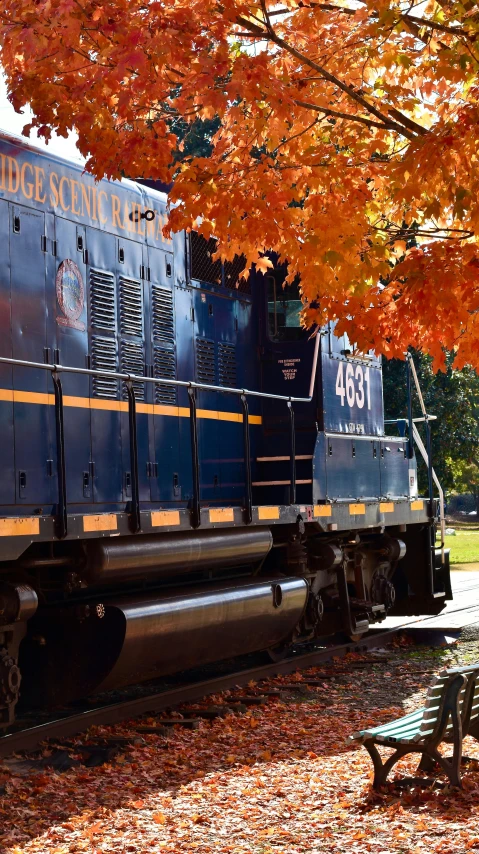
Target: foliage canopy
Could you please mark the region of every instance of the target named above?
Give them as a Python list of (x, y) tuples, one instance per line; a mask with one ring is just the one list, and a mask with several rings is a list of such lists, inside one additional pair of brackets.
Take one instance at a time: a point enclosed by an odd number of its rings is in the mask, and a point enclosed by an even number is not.
[[(175, 176), (170, 224), (173, 229), (192, 226), (200, 216), (203, 235), (215, 234), (224, 258), (243, 253), (262, 270), (270, 264), (264, 250), (273, 250), (289, 262), (290, 276), (301, 274), (307, 324), (336, 318), (361, 348), (373, 347), (389, 356), (401, 356), (408, 345), (430, 352), (438, 365), (444, 365), (444, 348), (456, 352), (457, 365), (479, 365), (478, 280), (479, 175), (477, 170), (479, 113), (478, 61), (479, 9), (475, 3), (427, 0), (418, 5), (402, 0), (279, 0), (149, 0), (3, 0), (0, 16), (1, 59), (7, 75), (11, 101), (18, 111), (29, 102), (35, 115), (32, 123), (42, 134), (78, 132), (79, 147), (96, 177), (146, 177), (168, 182)], [(217, 117), (220, 123), (206, 157), (186, 156), (178, 169), (178, 140), (172, 131), (176, 124)]]

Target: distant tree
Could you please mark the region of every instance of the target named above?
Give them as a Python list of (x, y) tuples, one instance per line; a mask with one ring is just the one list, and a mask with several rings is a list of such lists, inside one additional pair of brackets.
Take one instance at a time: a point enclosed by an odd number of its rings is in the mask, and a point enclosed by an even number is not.
[[(438, 418), (432, 424), (432, 455), (434, 468), (445, 490), (459, 489), (456, 480), (465, 466), (476, 465), (475, 461), (479, 459), (479, 377), (473, 369), (454, 370), (451, 366), (452, 356), (447, 356), (447, 371), (434, 373), (431, 358), (414, 352), (415, 364), (427, 411)], [(405, 363), (398, 359), (383, 362), (384, 386), (384, 397), (386, 418), (407, 417), (407, 408), (405, 373)], [(421, 417), (421, 412), (417, 395), (413, 389), (413, 417)], [(426, 488), (425, 472), (420, 472), (420, 488)], [(423, 432), (422, 425), (417, 426)]]
[(182, 161), (189, 158), (198, 157), (206, 158), (211, 155), (213, 148), (212, 140), (220, 125), (220, 118), (217, 116), (211, 119), (204, 119), (198, 118), (193, 122), (189, 124), (180, 116), (175, 116), (170, 122), (171, 130), (176, 136), (178, 141), (178, 146), (174, 156), (177, 161)]
[(474, 500), (475, 509), (479, 516), (479, 460), (469, 461), (456, 461), (450, 460), (450, 465), (454, 475), (454, 480), (455, 490), (462, 494), (466, 493), (472, 495)]

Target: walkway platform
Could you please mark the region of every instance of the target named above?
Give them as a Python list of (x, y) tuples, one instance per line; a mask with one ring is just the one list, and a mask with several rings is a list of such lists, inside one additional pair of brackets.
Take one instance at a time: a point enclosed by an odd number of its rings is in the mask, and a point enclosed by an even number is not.
[(462, 565), (460, 569), (451, 568), (451, 578), (453, 594), (453, 601), (447, 603), (446, 607), (438, 616), (410, 617), (388, 617), (381, 624), (381, 629), (392, 628), (404, 626), (412, 630), (416, 629), (456, 633), (465, 628), (479, 623), (479, 564), (471, 564), (471, 569), (466, 569), (467, 565)]

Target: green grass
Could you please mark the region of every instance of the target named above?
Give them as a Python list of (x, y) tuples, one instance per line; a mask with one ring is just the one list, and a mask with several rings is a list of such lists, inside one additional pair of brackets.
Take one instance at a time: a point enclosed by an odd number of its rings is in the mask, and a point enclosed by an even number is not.
[(479, 531), (459, 530), (456, 529), (456, 536), (445, 536), (445, 547), (451, 549), (450, 558), (451, 564), (458, 564), (479, 562)]

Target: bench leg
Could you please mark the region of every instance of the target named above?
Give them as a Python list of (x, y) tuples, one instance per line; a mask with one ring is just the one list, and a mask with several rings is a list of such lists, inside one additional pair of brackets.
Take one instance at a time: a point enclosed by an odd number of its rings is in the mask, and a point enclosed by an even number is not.
[(477, 740), (479, 741), (479, 719), (475, 719), (475, 720), (468, 730), (467, 735), (471, 736)]
[(462, 788), (461, 774), (460, 769), (462, 754), (462, 743), (457, 751), (455, 744), (453, 755), (450, 760), (444, 757), (435, 749), (431, 750), (433, 760), (434, 759), (447, 775), (452, 785), (459, 788)]
[(418, 766), (418, 770), (424, 771), (426, 772), (430, 772), (434, 769), (436, 762), (435, 758), (426, 753), (423, 753), (421, 760)]
[(403, 747), (399, 746), (391, 756), (383, 763), (380, 754), (372, 740), (368, 740), (362, 744), (368, 751), (372, 760), (374, 768), (374, 773), (373, 788), (377, 789), (385, 784), (389, 773), (393, 767), (403, 756), (407, 755), (411, 751), (405, 746)]

